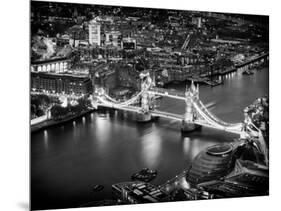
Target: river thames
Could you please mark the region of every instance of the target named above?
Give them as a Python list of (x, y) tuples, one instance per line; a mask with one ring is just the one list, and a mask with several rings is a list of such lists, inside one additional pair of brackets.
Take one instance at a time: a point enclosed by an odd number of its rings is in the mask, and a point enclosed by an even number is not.
[[(111, 199), (111, 185), (120, 182), (129, 181), (132, 174), (145, 167), (158, 170), (158, 176), (152, 183), (158, 185), (180, 173), (189, 166), (196, 155), (206, 147), (219, 143), (230, 142), (239, 136), (203, 127), (201, 131), (194, 132), (184, 137), (180, 131), (180, 123), (174, 120), (160, 119), (154, 122), (146, 123), (138, 123), (133, 120), (133, 114), (120, 111), (108, 110), (102, 110), (87, 115), (64, 125), (47, 129), (31, 134), (31, 195), (32, 209), (47, 209), (79, 206), (90, 201)], [(268, 67), (249, 76), (238, 73), (233, 73), (224, 77), (224, 85), (213, 87), (200, 85), (200, 99), (204, 104), (209, 106), (210, 111), (224, 121), (234, 123), (241, 122), (243, 118), (243, 109), (250, 104), (258, 97), (268, 94)], [(185, 106), (183, 101), (172, 100), (167, 98), (162, 98), (158, 109), (183, 115)], [(185, 91), (185, 83), (169, 85), (169, 88), (181, 91)], [(91, 188), (96, 184), (101, 184), (105, 187), (101, 192), (93, 193)]]

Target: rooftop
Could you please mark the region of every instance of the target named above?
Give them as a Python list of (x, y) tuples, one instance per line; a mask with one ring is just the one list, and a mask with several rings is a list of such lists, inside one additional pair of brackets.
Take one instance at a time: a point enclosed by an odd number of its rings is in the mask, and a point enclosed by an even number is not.
[(207, 153), (211, 155), (219, 156), (227, 154), (231, 152), (232, 152), (233, 149), (231, 145), (227, 144), (222, 144), (224, 145), (219, 144), (221, 145), (210, 146), (212, 147), (207, 148)]
[(166, 200), (170, 197), (159, 188), (149, 183), (139, 182), (124, 182), (126, 183), (121, 183), (113, 185), (115, 187), (117, 187), (127, 191), (129, 195), (139, 201), (144, 202), (157, 202)]
[(79, 72), (80, 73), (76, 72), (66, 72), (62, 73), (48, 72), (32, 72), (32, 74), (39, 74), (43, 75), (56, 76), (64, 76), (68, 77), (79, 78), (84, 79), (82, 78), (87, 78), (89, 77), (88, 74), (83, 73)]

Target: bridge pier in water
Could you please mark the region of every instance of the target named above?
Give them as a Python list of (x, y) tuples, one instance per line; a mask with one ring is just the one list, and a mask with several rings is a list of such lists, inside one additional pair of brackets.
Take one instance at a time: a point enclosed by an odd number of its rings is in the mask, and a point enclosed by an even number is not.
[(182, 133), (186, 133), (194, 131), (202, 128), (202, 127), (201, 125), (197, 125), (197, 124), (191, 122), (187, 122), (183, 120), (181, 126), (181, 131)]
[(137, 118), (135, 119), (139, 122), (148, 122), (152, 120), (152, 116), (151, 112), (146, 112), (148, 113), (137, 113)]

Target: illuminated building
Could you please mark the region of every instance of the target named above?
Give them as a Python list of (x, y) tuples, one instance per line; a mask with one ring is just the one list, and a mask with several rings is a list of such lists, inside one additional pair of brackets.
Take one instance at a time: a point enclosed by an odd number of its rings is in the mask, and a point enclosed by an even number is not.
[(202, 28), (202, 17), (192, 17), (192, 24), (197, 25), (195, 26), (199, 29)]
[(31, 87), (32, 91), (56, 94), (54, 93), (65, 94), (70, 94), (81, 95), (88, 94), (92, 92), (92, 84), (90, 79), (87, 75), (69, 74), (44, 73), (42, 72), (32, 72), (31, 75)]
[(103, 41), (105, 46), (111, 45), (115, 47), (121, 47), (121, 44), (122, 36), (120, 31), (110, 30), (111, 31), (107, 31), (104, 33), (105, 39)]
[(89, 43), (92, 45), (96, 45), (100, 46), (101, 44), (101, 25), (94, 20), (92, 20), (89, 24)]
[(138, 203), (149, 203), (162, 202), (166, 202), (171, 200), (170, 196), (163, 192), (162, 190), (155, 186), (151, 184), (142, 182), (123, 182), (125, 183), (120, 183), (112, 185), (112, 190), (115, 197), (120, 200), (124, 202), (135, 204)]
[(60, 58), (54, 58), (42, 60), (33, 61), (31, 64), (31, 72), (47, 72), (62, 73), (66, 72), (68, 69), (70, 59), (63, 57)]
[(121, 48), (127, 50), (132, 50), (136, 49), (137, 45), (136, 43), (136, 39), (134, 39), (130, 37), (126, 38), (123, 38), (121, 45)]

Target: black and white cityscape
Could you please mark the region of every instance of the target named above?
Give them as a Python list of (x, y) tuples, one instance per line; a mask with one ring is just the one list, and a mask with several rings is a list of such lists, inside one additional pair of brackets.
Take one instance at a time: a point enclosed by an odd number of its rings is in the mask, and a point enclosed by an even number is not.
[(90, 207), (116, 205), (215, 199), (269, 195), (269, 16), (195, 11), (144, 8), (102, 5), (31, 1), (30, 20), (30, 98), (31, 138), (30, 142), (31, 182), (31, 210), (37, 210)]

